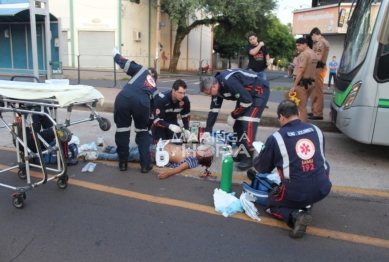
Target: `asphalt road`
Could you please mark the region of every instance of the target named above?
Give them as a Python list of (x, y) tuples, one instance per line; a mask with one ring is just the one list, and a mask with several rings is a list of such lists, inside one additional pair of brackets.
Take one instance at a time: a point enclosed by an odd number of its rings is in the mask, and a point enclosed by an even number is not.
[[(262, 222), (255, 222), (242, 213), (226, 218), (214, 211), (212, 192), (219, 187), (218, 180), (200, 180), (198, 171), (194, 170), (193, 175), (179, 175), (163, 180), (157, 179), (157, 168), (147, 174), (140, 173), (138, 164), (130, 164), (129, 172), (118, 172), (117, 163), (98, 162), (95, 172), (82, 174), (81, 170), (86, 162), (68, 168), (69, 184), (66, 189), (59, 189), (54, 180), (27, 192), (26, 206), (22, 209), (17, 209), (11, 204), (13, 190), (2, 185), (20, 186), (26, 183), (16, 175), (17, 169), (0, 173), (0, 224), (0, 261), (196, 261), (386, 261), (389, 256), (389, 183), (387, 171), (389, 167), (387, 147), (364, 145), (351, 140), (342, 134), (326, 133), (326, 155), (331, 167), (332, 193), (313, 208), (313, 225), (309, 227), (305, 238), (296, 240), (290, 238), (285, 224), (270, 217), (257, 205)], [(114, 143), (114, 128), (106, 132), (98, 130), (98, 124), (94, 121), (71, 126), (70, 130), (80, 138), (81, 144), (88, 143), (103, 135), (109, 144)], [(5, 129), (0, 128), (0, 169), (15, 165), (16, 159), (10, 136)], [(277, 128), (260, 127), (257, 139), (263, 141)], [(234, 191), (238, 197), (242, 191), (240, 183), (245, 180), (234, 173)], [(220, 159), (216, 159), (211, 167), (214, 174), (220, 171)], [(39, 170), (33, 169), (33, 182), (43, 175)], [(217, 124), (215, 128), (229, 131), (227, 125)], [(112, 114), (102, 112), (102, 116), (112, 120)], [(86, 113), (75, 110), (71, 116)], [(65, 112), (60, 112), (59, 119), (64, 118)]]

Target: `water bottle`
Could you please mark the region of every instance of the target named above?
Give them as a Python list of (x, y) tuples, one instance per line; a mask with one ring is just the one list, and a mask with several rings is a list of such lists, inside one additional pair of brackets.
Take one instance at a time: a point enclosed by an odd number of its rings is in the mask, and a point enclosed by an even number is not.
[(168, 165), (169, 159), (169, 155), (167, 151), (162, 150), (163, 148), (159, 147), (156, 153), (156, 165), (159, 167), (164, 167), (167, 163)]
[(223, 146), (222, 166), (222, 171), (221, 176), (220, 187), (224, 192), (229, 193), (231, 192), (232, 179), (233, 171), (233, 166), (234, 162), (232, 156), (232, 152), (230, 148), (230, 147), (225, 146), (224, 148)]

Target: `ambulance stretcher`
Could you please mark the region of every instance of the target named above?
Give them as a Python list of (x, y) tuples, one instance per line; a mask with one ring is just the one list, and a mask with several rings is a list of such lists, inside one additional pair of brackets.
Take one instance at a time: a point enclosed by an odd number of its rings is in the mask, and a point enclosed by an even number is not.
[[(99, 91), (90, 86), (80, 85), (62, 85), (42, 83), (7, 81), (0, 80), (0, 127), (8, 129), (15, 142), (17, 157), (17, 165), (0, 170), (0, 174), (14, 169), (18, 169), (18, 176), (22, 179), (27, 179), (27, 184), (23, 186), (14, 186), (0, 183), (0, 186), (11, 189), (16, 191), (13, 195), (13, 205), (17, 208), (23, 208), (26, 197), (26, 191), (30, 190), (49, 181), (57, 179), (57, 184), (59, 188), (64, 189), (68, 186), (68, 177), (63, 145), (71, 140), (72, 134), (68, 127), (72, 125), (97, 120), (102, 131), (108, 131), (111, 126), (110, 121), (97, 113), (95, 109), (98, 102), (103, 103), (104, 97)], [(54, 146), (49, 145), (50, 141), (46, 141), (38, 134), (40, 130), (34, 130), (32, 115), (38, 115), (46, 117), (52, 122), (56, 142)], [(70, 117), (72, 111), (75, 106), (79, 106), (89, 108), (91, 112), (88, 117), (71, 121)], [(45, 155), (55, 151), (57, 152), (57, 163), (55, 168), (48, 167), (43, 160)], [(42, 172), (42, 179), (37, 182), (32, 182), (30, 176), (30, 167), (39, 168)], [(68, 111), (64, 122), (60, 123), (58, 118), (57, 111), (60, 108), (64, 108)], [(27, 134), (32, 134), (36, 149), (36, 154), (27, 145)], [(4, 118), (4, 113), (11, 113), (12, 116)], [(52, 171), (56, 174), (48, 177), (48, 171)], [(31, 131), (27, 133), (26, 127)]]

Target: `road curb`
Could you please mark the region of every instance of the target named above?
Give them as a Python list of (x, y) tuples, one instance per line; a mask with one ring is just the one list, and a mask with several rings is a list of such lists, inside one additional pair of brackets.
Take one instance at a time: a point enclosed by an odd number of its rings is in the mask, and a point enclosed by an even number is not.
[[(276, 115), (265, 111), (261, 118), (259, 126), (268, 127), (280, 127), (279, 122)], [(327, 132), (340, 133), (339, 129), (331, 122), (323, 120), (319, 121), (308, 121), (320, 128), (323, 132)], [(191, 110), (191, 121), (198, 121), (205, 122), (208, 118), (208, 111)], [(99, 112), (113, 113), (114, 109), (114, 104), (110, 102), (105, 102), (102, 106), (98, 103), (96, 107), (96, 111)], [(226, 123), (229, 113), (220, 112), (217, 119), (217, 123)], [(84, 107), (75, 107), (75, 109), (82, 110), (90, 110)]]

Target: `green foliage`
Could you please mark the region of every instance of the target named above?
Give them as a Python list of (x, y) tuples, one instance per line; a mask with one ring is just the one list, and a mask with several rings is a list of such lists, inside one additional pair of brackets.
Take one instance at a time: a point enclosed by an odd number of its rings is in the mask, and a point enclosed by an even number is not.
[(287, 67), (288, 63), (288, 60), (285, 58), (281, 58), (279, 64), (280, 67)]
[(291, 32), (290, 25), (284, 25), (280, 22), (278, 18), (273, 15), (268, 16), (270, 22), (267, 25), (260, 33), (261, 38), (258, 39), (264, 41), (267, 47), (269, 53), (271, 57), (275, 57), (275, 56), (283, 58), (291, 59), (292, 54), (296, 52), (295, 39)]
[[(255, 26), (250, 31), (255, 32), (258, 36), (258, 40), (265, 42), (267, 48), (271, 58), (275, 58), (273, 62), (274, 65), (278, 65), (278, 59), (284, 68), (288, 65), (288, 60), (292, 61), (292, 55), (296, 50), (294, 37), (291, 32), (291, 24), (285, 25), (281, 24), (278, 18), (271, 14), (269, 14), (260, 18)], [(221, 57), (235, 58), (238, 53), (242, 55), (247, 55), (245, 50), (248, 43), (248, 37), (249, 31), (236, 30), (224, 24), (220, 24), (214, 28), (214, 50), (222, 55)]]
[[(248, 28), (257, 28), (256, 24), (261, 24), (265, 20), (265, 15), (272, 11), (275, 7), (276, 0), (189, 0), (161, 0), (161, 9), (170, 16), (169, 18), (176, 30), (176, 37), (173, 49), (172, 59), (170, 61), (169, 70), (175, 72), (178, 59), (181, 53), (180, 48), (182, 42), (186, 35), (195, 28), (200, 25), (213, 25), (218, 24), (224, 26), (224, 32), (229, 32), (228, 36), (223, 39), (245, 39), (245, 33)], [(227, 41), (227, 45), (232, 45), (229, 47), (223, 47), (229, 55), (233, 52), (235, 41), (231, 42)]]

